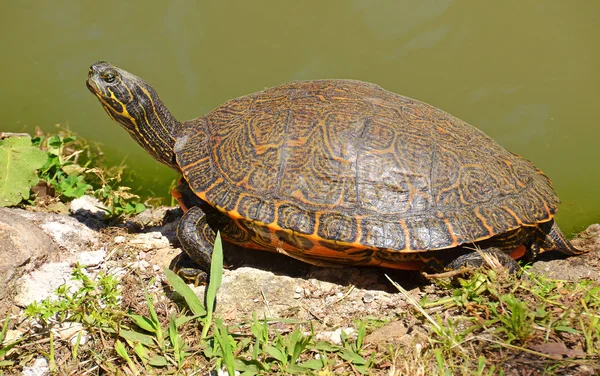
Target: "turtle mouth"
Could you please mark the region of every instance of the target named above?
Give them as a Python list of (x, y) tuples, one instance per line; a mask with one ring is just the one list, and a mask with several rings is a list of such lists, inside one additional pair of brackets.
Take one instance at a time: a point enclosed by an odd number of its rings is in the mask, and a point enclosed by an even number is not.
[(93, 67), (90, 67), (88, 74), (88, 76), (86, 82), (86, 87), (94, 94), (98, 94), (99, 92), (99, 88), (96, 82), (95, 77), (98, 74), (94, 71)]
[(95, 94), (96, 94), (96, 90), (92, 84), (89, 82), (93, 80), (91, 79), (93, 78), (89, 77), (88, 78), (86, 81), (86, 86), (88, 89), (90, 91)]
[(104, 61), (99, 61), (92, 65), (91, 65), (88, 71), (88, 76), (86, 82), (86, 86), (91, 92), (95, 94), (99, 94), (102, 92), (101, 87), (102, 80), (101, 77), (101, 72), (110, 65)]

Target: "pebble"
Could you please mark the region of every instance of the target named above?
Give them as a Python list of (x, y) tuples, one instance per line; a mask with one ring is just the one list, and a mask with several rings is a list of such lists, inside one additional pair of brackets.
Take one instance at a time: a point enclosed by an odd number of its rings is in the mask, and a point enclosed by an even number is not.
[(346, 335), (347, 337), (351, 337), (356, 331), (352, 328), (345, 328), (343, 329), (339, 328), (334, 331), (328, 331), (317, 333), (316, 338), (318, 340), (326, 340), (338, 345), (342, 343), (342, 330)]
[(55, 329), (53, 329), (54, 334), (61, 339), (66, 341), (67, 339), (72, 345), (76, 345), (80, 332), (82, 337), (79, 340), (80, 346), (86, 343), (89, 337), (87, 331), (83, 329), (83, 325), (79, 323), (73, 322), (66, 322), (61, 324)]
[(82, 252), (77, 255), (77, 260), (81, 265), (85, 267), (94, 266), (98, 265), (104, 261), (106, 255), (106, 251), (102, 249), (102, 250), (86, 252)]
[(118, 244), (123, 243), (124, 243), (126, 239), (125, 236), (117, 236), (114, 238), (114, 242)]
[(107, 212), (106, 207), (97, 199), (91, 196), (85, 195), (81, 197), (73, 200), (72, 200), (70, 204), (70, 209), (73, 214), (79, 211), (88, 211), (93, 214), (100, 213), (103, 217)]
[(32, 366), (23, 367), (22, 374), (24, 376), (41, 376), (50, 374), (49, 364), (47, 359), (43, 357), (38, 357), (34, 362)]
[(295, 299), (300, 299), (302, 297), (304, 290), (302, 287), (298, 286), (295, 289), (295, 293), (293, 297)]
[(365, 303), (369, 303), (376, 299), (375, 298), (374, 294), (370, 292), (366, 292), (363, 297), (363, 302)]

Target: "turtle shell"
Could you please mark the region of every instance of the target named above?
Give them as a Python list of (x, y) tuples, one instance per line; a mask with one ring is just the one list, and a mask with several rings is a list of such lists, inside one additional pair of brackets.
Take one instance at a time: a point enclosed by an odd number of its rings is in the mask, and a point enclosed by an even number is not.
[(354, 80), (322, 80), (290, 83), (229, 101), (203, 117), (184, 123), (175, 147), (177, 161), (187, 182), (197, 196), (231, 218), (246, 236), (239, 244), (292, 253), (299, 258), (327, 259), (344, 262), (373, 263), (375, 253), (386, 255), (442, 250), (480, 241), (517, 229), (549, 221), (555, 213), (558, 200), (547, 177), (530, 162), (506, 150), (478, 129), (430, 105), (387, 91), (376, 85)]

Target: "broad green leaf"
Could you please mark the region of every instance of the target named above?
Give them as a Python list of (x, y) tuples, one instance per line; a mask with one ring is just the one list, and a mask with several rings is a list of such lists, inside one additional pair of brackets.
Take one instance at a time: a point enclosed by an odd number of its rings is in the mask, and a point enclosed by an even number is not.
[(328, 352), (334, 352), (338, 351), (342, 348), (327, 341), (320, 341), (311, 346), (311, 347), (316, 350)]
[(30, 197), (30, 190), (38, 181), (37, 170), (45, 164), (48, 158), (47, 153), (31, 145), (31, 139), (27, 137), (12, 137), (4, 140), (0, 146), (0, 206), (13, 206)]
[(134, 321), (136, 325), (142, 329), (152, 333), (156, 333), (156, 324), (154, 323), (149, 319), (143, 316), (135, 314), (130, 314), (129, 317)]
[(149, 354), (148, 349), (139, 342), (133, 347), (134, 351), (143, 362), (147, 362), (149, 358)]
[(573, 328), (566, 326), (559, 325), (553, 328), (557, 331), (559, 331), (566, 332), (574, 334), (581, 334), (581, 332)]
[(175, 273), (167, 268), (163, 268), (163, 270), (167, 279), (168, 283), (172, 286), (174, 290), (184, 298), (189, 308), (194, 315), (199, 316), (206, 316), (206, 311), (202, 303), (198, 297), (190, 287)]
[(210, 277), (209, 284), (207, 288), (206, 304), (208, 312), (212, 312), (214, 308), (214, 305), (218, 289), (221, 286), (223, 270), (223, 254), (221, 237), (219, 232), (217, 232), (213, 248), (213, 253), (211, 259)]
[(164, 367), (169, 365), (170, 364), (167, 359), (163, 356), (159, 355), (155, 355), (149, 360), (148, 364), (154, 367)]
[(314, 370), (318, 370), (324, 367), (323, 361), (320, 359), (311, 359), (306, 361), (299, 364), (297, 365), (302, 367), (307, 368)]
[(121, 341), (119, 340), (118, 339), (115, 343), (115, 349), (118, 355), (125, 360), (130, 360), (129, 356), (125, 347)]
[(176, 322), (174, 315), (170, 315), (169, 319), (169, 336), (173, 350), (177, 357), (180, 351), (179, 342), (179, 337), (177, 329)]
[(287, 364), (287, 357), (283, 354), (281, 350), (273, 346), (270, 345), (265, 347), (265, 351), (271, 356), (283, 364)]
[(361, 356), (349, 350), (345, 349), (339, 352), (340, 357), (357, 365), (362, 365), (367, 363), (367, 360), (365, 359)]
[(223, 254), (221, 238), (219, 232), (217, 232), (213, 247), (213, 252), (211, 258), (211, 263), (209, 281), (206, 292), (206, 305), (207, 315), (204, 321), (204, 326), (201, 334), (201, 338), (205, 338), (208, 332), (209, 326), (212, 320), (212, 315), (216, 299), (217, 293), (222, 281), (223, 265)]
[[(128, 330), (120, 330), (118, 335), (124, 339), (133, 343), (139, 342), (146, 346), (155, 348), (156, 344), (152, 336)], [(111, 328), (103, 328), (104, 331), (111, 333), (117, 333)]]

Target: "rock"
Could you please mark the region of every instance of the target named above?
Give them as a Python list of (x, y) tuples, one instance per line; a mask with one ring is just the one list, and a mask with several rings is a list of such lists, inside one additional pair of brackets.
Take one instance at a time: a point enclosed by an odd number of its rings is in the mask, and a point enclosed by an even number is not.
[(38, 227), (33, 225), (16, 211), (4, 208), (0, 208), (0, 312), (4, 317), (4, 312), (10, 304), (8, 301), (14, 294), (16, 283), (24, 273), (37, 267), (50, 257), (59, 252), (58, 248), (53, 242), (51, 238)]
[(13, 297), (18, 305), (25, 306), (36, 300), (41, 300), (50, 296), (57, 287), (66, 282), (70, 282), (71, 264), (77, 261), (85, 265), (98, 265), (104, 258), (104, 250), (98, 250), (100, 243), (100, 234), (83, 224), (77, 219), (69, 216), (40, 212), (31, 212), (19, 209), (0, 208), (0, 255), (5, 256), (0, 258), (0, 311), (4, 310), (12, 304)]
[(106, 256), (106, 251), (102, 249), (103, 250), (84, 252), (77, 254), (77, 261), (80, 265), (84, 267), (97, 266), (104, 261), (104, 259)]
[(74, 253), (100, 248), (99, 233), (95, 231), (79, 221), (75, 218), (69, 216), (47, 213), (35, 213), (17, 209), (12, 209), (13, 212), (18, 214), (37, 225), (53, 239), (56, 244), (64, 250)]
[(161, 232), (156, 231), (150, 232), (137, 234), (129, 240), (129, 244), (140, 246), (143, 250), (147, 251), (151, 249), (157, 249), (164, 248), (170, 246), (170, 240), (165, 236), (163, 236)]
[(157, 208), (149, 208), (138, 214), (132, 219), (132, 222), (144, 228), (150, 226), (158, 226), (165, 222), (165, 218), (169, 213), (169, 212), (178, 209), (174, 207), (164, 207), (162, 206)]
[(363, 297), (363, 299), (362, 299), (364, 303), (370, 303), (375, 300), (375, 296), (370, 292), (366, 292)]
[(47, 359), (43, 357), (37, 357), (32, 366), (23, 367), (22, 376), (44, 376), (50, 374), (49, 364)]
[(398, 343), (408, 332), (408, 329), (403, 322), (399, 321), (391, 321), (384, 326), (377, 329), (365, 337), (365, 342), (370, 343), (379, 344), (383, 343), (394, 342)]
[(22, 307), (25, 307), (35, 301), (40, 301), (47, 298), (56, 299), (54, 292), (59, 286), (65, 284), (74, 290), (80, 287), (75, 281), (71, 280), (71, 274), (72, 268), (70, 262), (45, 263), (38, 269), (31, 272), (24, 276), (16, 287), (17, 293), (14, 298), (14, 303)]
[(317, 341), (323, 340), (331, 342), (338, 345), (342, 343), (342, 330), (348, 338), (352, 338), (355, 332), (354, 328), (345, 328), (343, 329), (339, 328), (334, 331), (328, 331), (317, 333), (316, 336)]
[(69, 341), (72, 345), (76, 345), (78, 338), (80, 334), (79, 343), (81, 345), (85, 344), (89, 338), (88, 332), (84, 329), (82, 323), (72, 322), (65, 322), (52, 329), (52, 331), (56, 337), (62, 339), (60, 340)]
[(4, 341), (0, 343), (0, 347), (3, 346), (13, 343), (19, 340), (23, 337), (24, 333), (22, 330), (14, 329), (8, 329), (5, 335)]
[(579, 249), (588, 250), (589, 252), (581, 255), (559, 259), (545, 260), (535, 261), (530, 270), (550, 278), (571, 281), (578, 281), (584, 279), (590, 279), (600, 281), (600, 274), (598, 271), (600, 268), (600, 224), (594, 224), (589, 226), (586, 230), (579, 234), (572, 240), (572, 244)]
[[(277, 276), (271, 272), (259, 270), (247, 267), (242, 267), (232, 271), (224, 271), (222, 283), (217, 296), (217, 312), (221, 313), (228, 312), (233, 309), (249, 314), (255, 310), (258, 317), (268, 317), (279, 316), (284, 312), (299, 306), (299, 302), (294, 297), (293, 291), (295, 291), (297, 280), (286, 276)], [(205, 286), (196, 287), (198, 294), (204, 295)]]
[(97, 199), (89, 195), (85, 195), (72, 201), (71, 200), (69, 207), (70, 211), (74, 214), (86, 214), (80, 212), (88, 212), (95, 215), (99, 216), (100, 218), (104, 218), (108, 212), (108, 209)]

